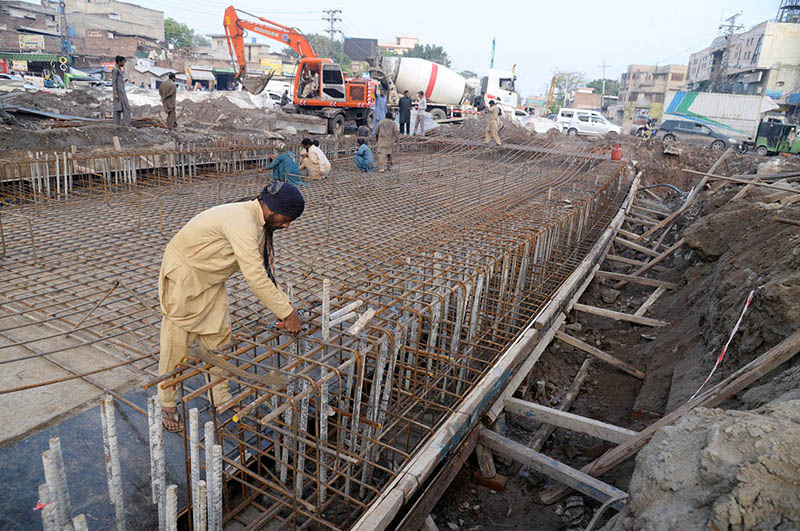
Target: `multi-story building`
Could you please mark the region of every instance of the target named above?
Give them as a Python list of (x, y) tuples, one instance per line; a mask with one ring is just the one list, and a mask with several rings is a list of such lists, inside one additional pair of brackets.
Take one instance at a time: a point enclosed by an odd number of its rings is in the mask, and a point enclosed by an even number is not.
[(402, 55), (414, 48), (419, 44), (419, 39), (416, 37), (395, 37), (395, 43), (383, 43), (379, 42), (377, 46), (379, 50), (384, 50), (391, 51), (399, 55)]
[(634, 124), (641, 125), (649, 119), (659, 119), (663, 114), (664, 104), (668, 91), (681, 90), (686, 82), (687, 66), (683, 65), (629, 65), (627, 72), (623, 73), (620, 79), (618, 100), (614, 110), (614, 120), (622, 126), (624, 131), (630, 131)]
[(62, 54), (60, 22), (56, 9), (46, 3), (41, 5), (23, 1), (2, 1), (0, 5), (0, 72), (42, 72), (58, 68), (58, 59)]
[(800, 23), (789, 23), (765, 21), (742, 33), (720, 36), (714, 39), (710, 46), (690, 56), (687, 84), (689, 90), (743, 94), (764, 95), (781, 102), (792, 92), (796, 93), (800, 84)]

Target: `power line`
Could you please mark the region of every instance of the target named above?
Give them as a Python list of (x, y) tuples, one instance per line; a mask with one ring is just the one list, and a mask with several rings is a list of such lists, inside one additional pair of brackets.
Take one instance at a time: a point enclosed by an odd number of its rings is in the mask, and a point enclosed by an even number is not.
[(605, 93), (606, 73), (606, 69), (611, 66), (606, 64), (605, 58), (602, 65), (597, 66), (602, 69), (602, 78), (601, 84), (602, 82), (601, 101), (601, 108), (605, 105)]
[(334, 58), (335, 36), (337, 32), (341, 34), (341, 29), (336, 28), (336, 24), (342, 21), (341, 15), (342, 11), (339, 9), (327, 9), (322, 11), (327, 15), (322, 19), (329, 23), (329, 29), (326, 31), (329, 35), (329, 54), (331, 58)]

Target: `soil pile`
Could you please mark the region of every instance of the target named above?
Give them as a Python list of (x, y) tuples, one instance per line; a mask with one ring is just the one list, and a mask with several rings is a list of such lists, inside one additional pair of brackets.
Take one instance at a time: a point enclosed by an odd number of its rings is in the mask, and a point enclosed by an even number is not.
[(800, 529), (800, 456), (797, 451), (800, 441), (800, 399), (772, 403), (753, 411), (725, 411), (717, 409), (697, 409), (672, 426), (664, 428), (638, 454), (630, 488), (630, 499), (626, 509), (606, 525), (605, 531), (619, 531), (633, 529), (726, 529), (737, 530)]

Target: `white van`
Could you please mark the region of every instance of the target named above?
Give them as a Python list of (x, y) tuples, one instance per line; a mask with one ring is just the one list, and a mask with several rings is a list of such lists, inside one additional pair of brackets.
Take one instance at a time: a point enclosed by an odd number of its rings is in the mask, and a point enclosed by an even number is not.
[(596, 111), (582, 109), (568, 108), (561, 108), (557, 114), (556, 121), (559, 125), (563, 133), (567, 133), (568, 126), (570, 122), (577, 114), (589, 116), (604, 117), (600, 112)]
[(572, 119), (567, 126), (567, 133), (569, 136), (588, 135), (596, 136), (613, 135), (620, 135), (622, 132), (622, 128), (610, 122), (604, 117), (598, 113), (591, 114), (583, 111), (577, 111)]

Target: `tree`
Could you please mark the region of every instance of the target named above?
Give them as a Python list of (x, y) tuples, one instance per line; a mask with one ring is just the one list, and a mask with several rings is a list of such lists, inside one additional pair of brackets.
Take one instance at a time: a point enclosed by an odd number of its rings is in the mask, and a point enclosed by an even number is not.
[(558, 70), (553, 73), (556, 80), (555, 87), (555, 93), (554, 102), (560, 106), (566, 105), (566, 100), (570, 91), (577, 87), (577, 85), (585, 81), (585, 75), (580, 72)]
[[(619, 91), (619, 84), (618, 80), (606, 79), (605, 82), (605, 94), (612, 96), (617, 96)], [(594, 88), (596, 93), (602, 93), (603, 79), (597, 79), (587, 83), (587, 86)]]
[(190, 48), (194, 46), (210, 46), (209, 40), (197, 33), (187, 25), (179, 22), (171, 18), (166, 18), (164, 22), (165, 38), (166, 42), (173, 45), (174, 49), (179, 49)]
[(468, 70), (464, 70), (457, 73), (466, 79), (477, 78), (478, 76), (475, 72)]
[(421, 45), (417, 44), (414, 48), (408, 51), (404, 55), (404, 57), (413, 57), (425, 59), (449, 67), (451, 62), (443, 47), (438, 45)]

